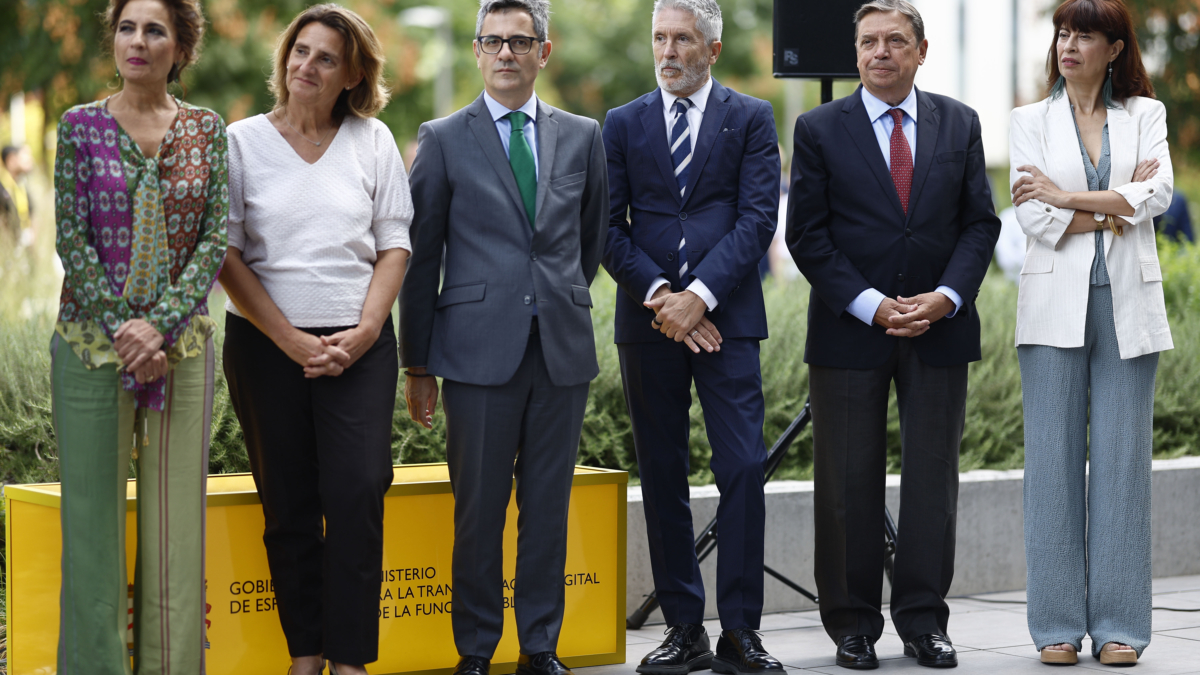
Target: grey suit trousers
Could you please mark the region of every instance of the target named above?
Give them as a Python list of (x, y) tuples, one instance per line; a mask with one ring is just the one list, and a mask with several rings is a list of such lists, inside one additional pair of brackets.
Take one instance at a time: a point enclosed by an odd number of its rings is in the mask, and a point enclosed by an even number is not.
[(557, 387), (551, 382), (537, 332), (530, 334), (522, 361), (511, 381), (494, 387), (444, 380), (443, 405), (447, 421), (447, 457), (455, 502), (455, 537), (452, 572), (453, 582), (452, 626), (459, 655), (491, 658), (502, 635), (505, 610), (502, 546), (506, 512), (512, 492), (512, 481), (502, 479), (506, 474), (515, 476), (516, 500), (519, 511), (514, 602), (521, 653), (530, 654), (556, 650), (563, 617), (568, 511), (572, 480), (590, 383)]

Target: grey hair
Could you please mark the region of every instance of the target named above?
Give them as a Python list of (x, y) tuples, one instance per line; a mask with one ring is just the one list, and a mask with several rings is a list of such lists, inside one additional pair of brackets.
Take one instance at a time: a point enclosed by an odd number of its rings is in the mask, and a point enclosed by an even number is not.
[(544, 43), (548, 38), (548, 28), (550, 16), (550, 5), (549, 0), (480, 0), (479, 10), (477, 15), (476, 36), (480, 35), (485, 17), (491, 13), (514, 9), (525, 11), (531, 16), (537, 38)]
[(867, 15), (878, 12), (899, 12), (909, 20), (915, 33), (917, 44), (925, 40), (924, 22), (919, 12), (913, 4), (907, 0), (872, 0), (862, 5), (855, 13), (855, 29), (856, 41), (859, 23)]
[(707, 46), (721, 40), (723, 23), (720, 6), (713, 0), (656, 0), (652, 12), (652, 17), (656, 16), (662, 9), (673, 8), (681, 9), (690, 12), (696, 19), (696, 27), (704, 37)]

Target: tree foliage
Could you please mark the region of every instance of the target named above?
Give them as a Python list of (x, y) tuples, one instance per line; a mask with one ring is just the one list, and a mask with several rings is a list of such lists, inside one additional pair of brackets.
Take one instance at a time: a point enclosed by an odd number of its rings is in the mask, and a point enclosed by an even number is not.
[(1195, 160), (1200, 160), (1200, 39), (1200, 0), (1127, 0), (1135, 19), (1140, 44), (1151, 72), (1157, 98), (1166, 104), (1168, 127), (1172, 147)]
[[(552, 4), (550, 35), (554, 46), (549, 65), (539, 78), (538, 96), (565, 109), (602, 120), (607, 111), (655, 88), (650, 45), (650, 19), (653, 0), (560, 0)], [(120, 87), (101, 18), (108, 0), (9, 0), (0, 11), (0, 98), (18, 91), (44, 91), (48, 115), (55, 117), (72, 105), (110, 95)], [(456, 109), (472, 101), (483, 88), (470, 46), (474, 33), (478, 0), (343, 0), (343, 4), (363, 15), (379, 36), (388, 57), (387, 77), (395, 96), (381, 117), (401, 142), (414, 138), (420, 123), (433, 117), (433, 83), (445, 58), (452, 61)], [(209, 23), (201, 60), (185, 74), (186, 100), (216, 110), (230, 122), (271, 109), (272, 100), (266, 87), (275, 40), (289, 20), (310, 3), (303, 0), (203, 0)], [(724, 0), (724, 50), (715, 71), (716, 77), (758, 96), (778, 98), (780, 87), (769, 77), (771, 0)], [(427, 29), (401, 26), (396, 17), (403, 9), (420, 4), (435, 4), (451, 11), (453, 43), (446, 51)]]

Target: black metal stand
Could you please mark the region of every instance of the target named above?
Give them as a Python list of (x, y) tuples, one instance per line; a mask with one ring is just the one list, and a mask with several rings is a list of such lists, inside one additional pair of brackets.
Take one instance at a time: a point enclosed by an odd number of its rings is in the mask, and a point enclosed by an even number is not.
[[(764, 480), (769, 481), (781, 463), (788, 450), (807, 424), (811, 421), (811, 404), (806, 401), (804, 407), (771, 448), (764, 463)], [(695, 540), (695, 550), (699, 561), (704, 561), (717, 547), (717, 519), (714, 517)], [(628, 629), (640, 629), (651, 615), (659, 606), (656, 591), (652, 591), (635, 611), (627, 617), (626, 625)], [(890, 582), (892, 575), (892, 557), (895, 551), (896, 527), (890, 514), (885, 507), (885, 571)], [(768, 566), (764, 565), (765, 572), (815, 603), (818, 602), (818, 597), (782, 574)]]

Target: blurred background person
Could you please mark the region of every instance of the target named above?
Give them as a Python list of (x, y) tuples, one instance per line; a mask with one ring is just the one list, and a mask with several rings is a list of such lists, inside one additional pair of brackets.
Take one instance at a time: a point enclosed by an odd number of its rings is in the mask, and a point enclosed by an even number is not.
[(31, 149), (26, 145), (19, 146), (7, 146), (0, 150), (0, 205), (0, 217), (17, 247), (22, 248), (32, 244), (34, 235), (32, 224), (32, 210), (26, 178), (34, 169), (34, 161)]
[(1194, 243), (1195, 239), (1186, 197), (1182, 192), (1174, 191), (1172, 197), (1170, 205), (1164, 213), (1154, 217), (1153, 222), (1156, 231), (1160, 232), (1166, 237), (1176, 242), (1186, 241)]
[(1019, 287), (1016, 338), (1021, 373), (1025, 428), (1024, 520), (1030, 633), (1044, 663), (1075, 663), (1085, 635), (1091, 636), (1091, 652), (1103, 664), (1134, 664), (1151, 638), (1151, 469), (1155, 381), (1159, 352), (1174, 348), (1166, 311), (1152, 217), (1166, 211), (1174, 188), (1165, 107), (1157, 100), (1143, 64), (1129, 11), (1121, 0), (1067, 0), (1053, 13), (1054, 34), (1047, 58), (1049, 98), (1013, 111), (1011, 118), (1012, 195), (1018, 219), (1029, 241)]
[(327, 658), (335, 675), (360, 675), (378, 656), (379, 577), (383, 552), (383, 498), (392, 480), (391, 430), (398, 375), (396, 336), (390, 312), (405, 274), (413, 209), (401, 156), (391, 133), (376, 117), (390, 99), (383, 77), (384, 56), (374, 31), (358, 14), (333, 4), (311, 6), (294, 19), (278, 40), (270, 83), (276, 108), (230, 126), (230, 230), (228, 258), (220, 279), (228, 294), (224, 364), (231, 400), (244, 432), (250, 463), (265, 517), (264, 542), (294, 675), (321, 674)]
[(224, 258), (227, 219), (226, 142), (224, 122), (216, 113), (179, 101), (167, 89), (197, 57), (205, 23), (198, 0), (111, 0), (104, 18), (123, 88), (109, 98), (70, 109), (59, 122), (55, 177), (58, 251), (66, 270), (55, 334), (51, 342), (53, 408), (62, 484), (62, 582), (57, 672), (66, 675), (129, 675), (131, 666), (126, 640), (128, 619), (125, 530), (130, 453), (137, 461), (137, 573), (134, 583), (134, 668), (141, 674), (205, 672), (204, 537), (205, 481), (214, 383), (213, 322), (207, 315), (207, 296)]

